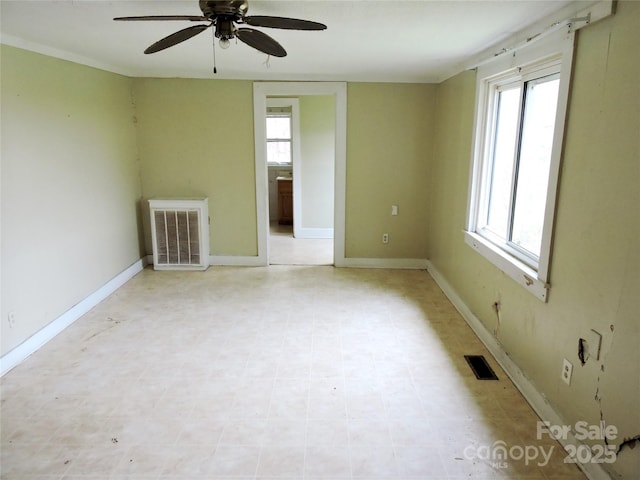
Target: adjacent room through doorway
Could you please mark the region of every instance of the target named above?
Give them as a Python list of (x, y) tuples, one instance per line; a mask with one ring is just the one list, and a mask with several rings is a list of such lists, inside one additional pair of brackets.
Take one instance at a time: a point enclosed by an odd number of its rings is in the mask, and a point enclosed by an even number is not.
[(292, 225), (281, 225), (276, 221), (270, 223), (270, 252), (269, 263), (273, 265), (333, 265), (333, 239), (302, 239), (294, 237)]
[[(257, 262), (262, 265), (272, 264), (271, 233), (269, 173), (267, 163), (267, 137), (265, 116), (267, 111), (268, 100), (290, 98), (302, 103), (301, 132), (307, 128), (304, 103), (327, 99), (331, 110), (330, 119), (332, 138), (330, 142), (318, 135), (312, 134), (300, 147), (300, 156), (296, 157), (296, 142), (292, 142), (291, 182), (293, 217), (293, 234), (296, 239), (332, 238), (333, 266), (345, 266), (346, 132), (347, 91), (345, 82), (256, 82), (253, 87), (255, 156), (256, 166), (256, 192), (258, 247)], [(329, 165), (318, 162), (304, 162), (310, 157), (304, 149), (309, 146), (320, 145), (327, 147), (332, 144), (332, 153)], [(313, 182), (321, 178), (330, 178), (334, 184), (330, 187), (313, 188)], [(318, 220), (313, 210), (319, 206), (324, 206), (323, 215), (329, 214), (331, 219), (328, 223), (326, 217)], [(295, 123), (293, 123), (293, 138), (295, 138)], [(283, 166), (278, 166), (275, 179), (279, 170)], [(331, 211), (326, 208), (332, 204)], [(319, 132), (318, 128), (310, 132)]]
[(301, 95), (289, 98), (266, 98), (266, 157), (268, 185), (269, 223), (269, 264), (300, 265), (333, 265), (334, 235), (335, 117), (335, 98), (331, 95)]

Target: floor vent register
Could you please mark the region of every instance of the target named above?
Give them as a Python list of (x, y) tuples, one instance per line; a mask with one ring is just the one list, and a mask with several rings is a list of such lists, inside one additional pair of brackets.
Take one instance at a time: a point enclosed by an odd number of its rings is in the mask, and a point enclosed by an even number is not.
[(464, 357), (467, 362), (478, 380), (498, 380), (497, 376), (491, 367), (488, 363), (483, 355), (465, 355)]

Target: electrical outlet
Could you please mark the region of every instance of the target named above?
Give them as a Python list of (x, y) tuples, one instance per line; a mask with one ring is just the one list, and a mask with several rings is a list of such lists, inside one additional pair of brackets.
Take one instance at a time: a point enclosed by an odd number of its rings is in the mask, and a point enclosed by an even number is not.
[(383, 244), (388, 244), (389, 242), (389, 235), (388, 233), (384, 233), (382, 237), (382, 240)]
[(9, 326), (10, 328), (14, 328), (15, 324), (15, 313), (12, 311), (11, 310), (8, 314), (8, 320)]
[(573, 365), (566, 359), (563, 359), (562, 375), (561, 376), (563, 381), (568, 385), (570, 385), (571, 381)]

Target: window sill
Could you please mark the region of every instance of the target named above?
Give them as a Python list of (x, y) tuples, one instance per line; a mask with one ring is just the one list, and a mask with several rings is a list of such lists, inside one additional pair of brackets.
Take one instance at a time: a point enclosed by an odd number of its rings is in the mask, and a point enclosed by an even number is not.
[(465, 242), (481, 255), (539, 299), (545, 302), (547, 301), (549, 285), (538, 278), (537, 272), (522, 262), (503, 251), (481, 236), (475, 233), (464, 231)]

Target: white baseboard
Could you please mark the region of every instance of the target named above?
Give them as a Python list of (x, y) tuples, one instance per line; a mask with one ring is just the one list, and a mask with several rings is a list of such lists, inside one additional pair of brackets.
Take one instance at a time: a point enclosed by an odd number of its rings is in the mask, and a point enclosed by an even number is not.
[[(246, 266), (250, 267), (265, 266), (264, 260), (257, 256), (236, 256), (228, 255), (230, 256), (218, 255), (210, 255), (209, 260), (209, 267), (222, 266)], [(147, 265), (153, 265), (153, 255), (146, 255)]]
[[(336, 267), (360, 268), (419, 269), (427, 269), (428, 264), (426, 259), (362, 258), (345, 258), (344, 262), (336, 263)], [(255, 256), (234, 256), (212, 255), (208, 258), (210, 267), (221, 266), (236, 266), (259, 267), (268, 266), (261, 257)], [(152, 255), (147, 255), (146, 259), (149, 265), (153, 265), (153, 259)]]
[[(567, 425), (566, 421), (555, 411), (543, 394), (539, 392), (533, 383), (510, 357), (497, 340), (471, 310), (439, 271), (427, 260), (427, 269), (429, 273), (467, 323), (490, 352), (540, 418), (548, 422), (552, 425)], [(601, 465), (596, 463), (581, 464), (577, 464), (590, 480), (610, 480), (611, 478)], [(559, 439), (560, 444), (577, 446), (583, 444), (569, 432), (566, 439)]]
[(147, 263), (145, 257), (133, 264), (57, 318), (22, 343), (0, 358), (0, 376), (2, 376), (44, 345), (111, 294), (143, 269)]
[(400, 269), (427, 269), (427, 259), (388, 258), (344, 258), (344, 264), (339, 265), (341, 266), (355, 268), (377, 268)]
[(295, 238), (304, 239), (334, 239), (334, 228), (305, 228), (301, 227), (295, 230)]
[(264, 259), (258, 256), (224, 256), (217, 255), (211, 256), (209, 262), (210, 266), (248, 266), (250, 267), (265, 266)]

